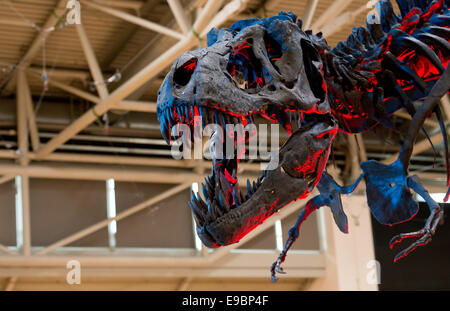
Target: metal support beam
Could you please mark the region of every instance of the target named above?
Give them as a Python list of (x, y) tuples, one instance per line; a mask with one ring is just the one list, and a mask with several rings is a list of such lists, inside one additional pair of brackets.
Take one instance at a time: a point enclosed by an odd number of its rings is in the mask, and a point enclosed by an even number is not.
[(1, 252), (11, 255), (17, 255), (17, 252), (11, 250), (7, 247), (1, 244), (0, 245), (0, 252)]
[(111, 7), (119, 8), (124, 9), (129, 9), (138, 10), (142, 7), (143, 3), (142, 1), (128, 0), (94, 0), (96, 3)]
[(359, 148), (359, 155), (360, 161), (367, 161), (368, 159), (364, 142), (363, 137), (361, 133), (354, 135), (356, 136), (356, 140), (358, 144)]
[(8, 182), (12, 180), (14, 180), (15, 176), (13, 175), (7, 175), (0, 177), (0, 185)]
[(24, 70), (20, 69), (18, 72), (18, 79), (16, 97), (17, 102), (16, 106), (17, 110), (17, 142), (19, 157), (19, 163), (22, 165), (26, 165), (28, 162), (27, 156), (28, 152), (28, 131), (27, 122), (27, 98), (26, 94), (22, 90), (23, 86), (26, 82), (24, 81), (25, 75)]
[(18, 277), (14, 276), (15, 277), (11, 277), (7, 279), (6, 285), (4, 289), (4, 291), (13, 291), (16, 284), (18, 280)]
[[(156, 113), (156, 103), (152, 102), (148, 102), (127, 100), (122, 100), (110, 109), (119, 110), (135, 111)], [(84, 91), (66, 84), (53, 79), (49, 79), (49, 84), (53, 85), (58, 88), (72, 94), (97, 104), (101, 102), (100, 98), (96, 96)]]
[(179, 0), (167, 0), (168, 3), (170, 7), (179, 26), (183, 33), (187, 33), (190, 31), (191, 27), (183, 8)]
[(100, 98), (102, 99), (106, 99), (108, 95), (108, 91), (99, 65), (93, 49), (90, 43), (84, 28), (83, 24), (76, 24), (75, 26), (81, 43), (84, 54), (89, 66), (90, 71), (94, 80), (94, 83)]
[[(428, 140), (426, 139), (421, 140), (421, 141), (416, 143), (412, 152), (412, 155), (415, 155), (427, 150), (431, 148), (431, 146)], [(430, 137), (430, 139), (433, 144), (434, 145), (438, 144), (442, 142), (442, 135), (443, 134), (439, 133)], [(397, 160), (399, 154), (397, 153), (382, 161), (383, 163), (390, 164)]]
[(91, 7), (110, 15), (114, 16), (121, 19), (148, 29), (180, 40), (185, 38), (183, 34), (166, 27), (160, 25), (124, 12), (119, 10), (114, 9), (91, 2), (87, 1), (82, 1), (83, 4), (89, 7)]
[[(33, 41), (27, 51), (21, 59), (15, 68), (15, 70), (11, 73), (11, 77), (4, 89), (3, 94), (7, 95), (11, 94), (14, 89), (17, 70), (19, 68), (25, 69), (29, 66), (32, 60), (37, 54), (39, 52), (43, 42), (43, 36), (48, 36), (49, 33), (40, 32)], [(41, 28), (42, 29), (47, 29), (54, 26), (58, 20), (59, 16), (63, 15), (66, 9), (67, 0), (59, 0), (54, 10), (50, 14), (47, 20)]]
[(193, 279), (192, 277), (185, 277), (187, 278), (183, 278), (180, 283), (177, 287), (176, 291), (187, 291), (188, 288)]
[(12, 17), (8, 17), (2, 16), (4, 17), (0, 17), (0, 25), (14, 26), (23, 27), (28, 27), (31, 25), (24, 20), (20, 18)]
[(156, 113), (156, 103), (152, 102), (147, 102), (128, 100), (124, 100), (115, 105), (110, 109), (119, 110), (136, 111), (143, 112)]
[[(195, 168), (201, 166), (202, 169), (210, 170), (211, 166), (211, 162), (205, 161), (177, 160), (172, 159), (156, 158), (148, 157), (105, 155), (84, 154), (68, 153), (63, 153), (60, 152), (51, 154), (43, 159), (41, 160), (45, 161), (75, 163), (84, 163), (105, 164), (142, 166), (164, 168)], [(239, 168), (239, 174), (245, 171), (258, 172), (262, 171), (259, 163), (240, 163)], [(0, 153), (0, 159), (15, 159), (18, 157), (15, 153), (2, 150)], [(4, 176), (0, 178), (0, 184), (8, 181), (14, 178), (13, 176), (8, 179)], [(36, 159), (35, 153), (29, 153), (28, 156), (30, 160)], [(76, 168), (73, 169), (82, 169), (82, 167)]]
[[(450, 95), (446, 94), (441, 100), (441, 107), (442, 107), (445, 114), (447, 118), (447, 121), (450, 122)], [(439, 126), (438, 124), (437, 127)]]
[(350, 158), (351, 164), (351, 180), (356, 180), (360, 174), (361, 173), (359, 156), (357, 140), (355, 135), (348, 135), (347, 137), (349, 150), (349, 154), (348, 155), (351, 159)]
[[(413, 150), (412, 155), (418, 154), (432, 147), (427, 139), (424, 139), (419, 142), (415, 144)], [(449, 95), (445, 95), (441, 100), (441, 107), (443, 108), (444, 112), (447, 117), (448, 121), (450, 121), (450, 102)], [(443, 139), (442, 134), (438, 133), (430, 137), (431, 142), (435, 145), (441, 143)], [(385, 163), (389, 164), (395, 161), (398, 156), (398, 152), (392, 156), (382, 161)], [(425, 124), (426, 123), (434, 127), (439, 128), (439, 124), (437, 122), (430, 120), (425, 120)], [(409, 119), (411, 119), (409, 115), (397, 112), (396, 115)], [(450, 131), (446, 132), (450, 133)]]
[(316, 11), (317, 5), (319, 1), (320, 0), (308, 0), (305, 9), (303, 13), (302, 19), (303, 25), (303, 29), (309, 29), (311, 25), (312, 20)]
[(330, 21), (332, 21), (340, 14), (351, 4), (352, 0), (336, 0), (330, 5), (326, 11), (315, 20), (311, 27), (314, 32), (318, 32), (318, 31), (322, 30), (323, 26)]
[[(118, 88), (99, 104), (88, 111), (75, 121), (58, 135), (51, 140), (37, 152), (37, 156), (43, 158), (52, 152), (74, 135), (86, 127), (95, 120), (97, 115), (103, 114), (129, 95), (147, 81), (155, 76), (185, 51), (196, 45), (196, 40), (193, 34), (189, 33), (186, 37), (142, 69), (134, 76)], [(208, 22), (219, 8), (217, 1), (209, 0), (201, 12), (193, 27), (195, 32), (200, 33), (208, 26)]]
[[(76, 79), (81, 81), (84, 82), (90, 79), (90, 75), (91, 75), (89, 71), (72, 69), (52, 68), (51, 69), (46, 71), (46, 72), (49, 77), (50, 78), (54, 78), (64, 80), (70, 79), (68, 80)], [(40, 77), (42, 77), (43, 69), (42, 67), (34, 66), (30, 66), (27, 70), (27, 72), (34, 74)]]
[[(213, 252), (201, 257), (192, 257), (178, 258), (174, 257), (168, 258), (148, 258), (148, 262), (153, 265), (172, 266), (179, 266), (184, 265), (197, 266), (210, 265), (218, 261), (228, 255), (234, 249), (241, 246), (245, 243), (251, 240), (267, 229), (273, 226), (277, 222), (291, 215), (295, 212), (298, 212), (299, 208), (303, 206), (304, 202), (299, 200), (290, 204), (268, 219), (261, 225), (255, 229), (246, 236), (238, 243), (237, 243), (217, 249)], [(107, 226), (110, 222), (114, 220), (118, 221), (155, 204), (160, 201), (165, 199), (177, 193), (190, 187), (191, 184), (182, 184), (134, 206), (120, 213), (115, 218), (106, 219), (59, 241), (58, 241), (36, 253), (41, 256), (53, 251), (60, 247), (67, 245)], [(316, 190), (311, 195), (317, 195)]]
[[(31, 165), (25, 166), (9, 164), (0, 164), (0, 175), (13, 175), (15, 174), (32, 178), (59, 179), (86, 180), (106, 180), (113, 177), (116, 181), (126, 181), (139, 182), (158, 183), (173, 184), (197, 182), (206, 177), (206, 174), (198, 174), (188, 171), (181, 171), (168, 168), (135, 168), (131, 167), (125, 170), (121, 167), (109, 165), (67, 165)], [(243, 179), (255, 177), (255, 173), (249, 173), (241, 176)]]
[(203, 32), (201, 32), (201, 38), (205, 38), (207, 34), (212, 28), (216, 28), (224, 24), (228, 20), (236, 16), (245, 9), (249, 0), (234, 0), (224, 6), (224, 8), (216, 14), (209, 24), (209, 25), (205, 27)]
[(344, 27), (349, 24), (353, 23), (358, 16), (364, 12), (368, 11), (370, 9), (365, 5), (364, 5), (357, 9), (358, 10), (346, 12), (339, 16), (334, 18), (329, 22), (326, 24), (321, 26), (320, 29), (322, 32), (324, 36), (328, 36), (328, 37), (336, 33), (342, 29)]
[[(66, 265), (68, 261), (75, 258), (79, 260), (83, 268), (82, 273), (84, 277), (110, 277), (113, 270), (116, 277), (170, 277), (174, 278), (187, 277), (197, 278), (202, 277), (261, 277), (268, 278), (268, 268), (279, 253), (274, 251), (250, 252), (234, 252), (230, 254), (223, 260), (211, 263), (202, 257), (168, 255), (164, 256), (154, 256), (150, 253), (146, 256), (126, 255), (116, 256), (123, 252), (115, 251), (119, 254), (112, 256), (110, 252), (96, 256), (78, 253), (72, 254), (62, 251), (55, 251), (56, 255), (24, 257), (20, 256), (13, 259), (9, 256), (0, 256), (0, 277), (9, 276), (28, 277), (35, 277), (39, 276), (48, 277), (49, 275), (57, 277), (65, 276), (67, 272)], [(325, 277), (325, 255), (315, 251), (296, 251), (289, 254), (289, 258), (283, 266), (290, 272), (284, 278)]]
[(53, 79), (48, 79), (49, 84), (54, 86), (60, 89), (72, 94), (89, 101), (97, 104), (101, 102), (100, 98), (96, 96), (79, 89), (63, 83)]
[[(407, 113), (403, 111), (396, 111), (394, 114), (394, 115), (404, 119), (411, 120), (412, 120), (412, 117)], [(433, 126), (431, 127), (439, 128), (439, 123), (435, 121), (427, 119), (426, 119), (424, 123), (426, 125)], [(442, 106), (445, 107), (445, 105)]]
[(30, 208), (29, 185), (29, 176), (21, 176), (21, 180), (22, 208), (22, 219), (23, 241), (23, 247), (22, 252), (24, 256), (31, 256), (31, 233), (30, 212)]
[(26, 109), (26, 116), (28, 123), (28, 128), (30, 135), (33, 150), (36, 151), (39, 149), (40, 144), (38, 130), (36, 122), (33, 104), (30, 90), (28, 82), (24, 71), (19, 69), (18, 74), (18, 91), (22, 94), (24, 102), (19, 104), (24, 104)]
[(134, 214), (159, 202), (172, 196), (190, 187), (192, 185), (189, 183), (187, 184), (182, 184), (172, 188), (171, 189), (151, 198), (124, 211), (120, 213), (115, 217), (111, 217), (69, 236), (56, 242), (45, 248), (37, 253), (37, 255), (44, 255), (60, 247), (67, 245), (103, 228), (107, 226), (110, 222), (114, 221), (118, 221), (129, 216)]

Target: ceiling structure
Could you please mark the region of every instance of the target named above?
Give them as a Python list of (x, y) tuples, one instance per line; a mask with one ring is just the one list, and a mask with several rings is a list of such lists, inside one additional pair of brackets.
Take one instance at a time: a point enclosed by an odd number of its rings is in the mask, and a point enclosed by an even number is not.
[[(214, 0), (81, 0), (81, 24), (69, 24), (66, 18), (70, 10), (66, 8), (68, 0), (0, 0), (0, 183), (7, 183), (21, 175), (22, 197), (27, 198), (29, 178), (89, 180), (108, 180), (170, 184), (174, 187), (132, 207), (134, 214), (189, 188), (193, 182), (199, 181), (210, 168), (210, 162), (199, 160), (174, 160), (161, 135), (156, 117), (156, 95), (161, 82), (174, 60), (185, 51), (205, 45), (206, 33), (213, 27), (224, 27), (239, 19), (269, 16), (288, 9), (302, 18), (304, 27), (323, 32), (331, 47), (346, 39), (352, 27), (365, 24), (365, 18), (370, 9), (366, 0), (232, 0), (228, 1)], [(341, 171), (341, 180), (350, 180), (359, 173), (358, 161), (369, 159), (391, 162), (400, 148), (401, 135), (380, 127), (376, 132), (349, 137), (340, 134), (334, 143), (333, 162)], [(436, 156), (422, 135), (416, 144), (411, 169), (418, 172), (432, 192), (443, 192), (445, 184), (442, 151), (442, 140), (436, 120), (428, 119), (426, 128), (435, 147)], [(113, 220), (108, 219), (37, 251), (37, 255), (49, 254), (94, 231), (107, 226)], [(12, 255), (23, 254), (29, 257), (33, 252), (26, 230), (29, 207), (25, 199), (23, 203), (24, 247), (16, 250), (0, 245), (2, 251)], [(244, 171), (243, 178), (259, 176), (260, 163), (250, 161), (240, 166)], [(407, 113), (399, 112), (392, 120), (399, 127), (406, 127), (409, 123)], [(213, 256), (225, 256), (230, 250), (215, 252)], [(450, 120), (450, 108), (446, 108), (446, 116)], [(216, 259), (196, 259), (199, 263)], [(274, 225), (276, 218), (262, 229)], [(114, 220), (129, 216), (126, 212)], [(314, 261), (309, 256), (306, 262)]]

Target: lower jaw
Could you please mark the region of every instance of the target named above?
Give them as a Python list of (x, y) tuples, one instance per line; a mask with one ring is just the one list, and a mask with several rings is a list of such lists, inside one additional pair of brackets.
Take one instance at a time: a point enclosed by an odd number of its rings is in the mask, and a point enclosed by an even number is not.
[[(236, 243), (280, 209), (298, 198), (309, 194), (308, 180), (302, 179), (298, 179), (290, 177), (284, 173), (278, 168), (271, 173), (263, 182), (258, 191), (245, 202), (237, 208), (231, 210), (226, 214), (218, 218), (213, 222), (205, 225), (201, 227), (197, 226), (197, 231), (198, 235), (206, 247), (218, 247)], [(289, 184), (280, 188), (276, 185), (284, 184), (289, 177)]]

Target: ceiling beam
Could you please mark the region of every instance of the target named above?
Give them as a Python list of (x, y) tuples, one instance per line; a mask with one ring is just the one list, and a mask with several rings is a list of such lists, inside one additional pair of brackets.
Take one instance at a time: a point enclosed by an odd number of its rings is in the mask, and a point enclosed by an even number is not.
[(324, 13), (323, 13), (316, 19), (312, 25), (312, 29), (315, 33), (320, 31), (323, 26), (330, 21), (334, 19), (346, 9), (353, 1), (354, 0), (335, 0), (337, 1), (333, 1), (331, 5), (326, 9)]
[[(10, 74), (10, 78), (8, 82), (2, 92), (2, 95), (8, 95), (12, 93), (14, 89), (16, 81), (16, 77), (17, 69), (20, 68), (26, 69), (30, 65), (33, 59), (37, 54), (42, 46), (44, 36), (49, 36), (50, 32), (48, 33), (40, 31), (32, 42), (27, 51), (18, 63)], [(50, 14), (47, 20), (41, 28), (42, 29), (48, 29), (54, 26), (57, 22), (60, 16), (61, 16), (65, 13), (67, 0), (59, 0), (54, 10)]]
[(188, 183), (184, 184), (181, 184), (159, 194), (129, 208), (119, 213), (114, 217), (108, 218), (95, 224), (90, 226), (75, 233), (52, 244), (39, 251), (36, 255), (44, 255), (49, 253), (59, 248), (72, 243), (97, 231), (103, 228), (109, 226), (107, 225), (113, 221), (119, 221), (151, 206), (157, 203), (175, 195), (180, 192), (190, 187), (192, 183)]
[(108, 90), (105, 83), (101, 69), (98, 62), (91, 44), (90, 43), (85, 30), (83, 24), (76, 24), (75, 27), (86, 59), (92, 76), (94, 80), (94, 84), (101, 99), (106, 99), (109, 94)]
[(183, 8), (179, 0), (167, 0), (168, 3), (179, 26), (183, 33), (185, 33), (185, 34), (190, 31), (192, 26), (190, 24)]
[(128, 9), (132, 9), (138, 11), (142, 7), (144, 3), (143, 1), (127, 0), (94, 0), (96, 3), (115, 8)]
[(366, 4), (354, 11), (348, 11), (332, 19), (327, 23), (321, 26), (320, 29), (325, 37), (329, 37), (334, 34), (340, 31), (344, 27), (349, 24), (354, 23), (355, 19), (363, 13), (369, 10)]
[(311, 25), (312, 20), (316, 11), (317, 5), (319, 2), (319, 0), (308, 0), (304, 11), (302, 17), (303, 27), (301, 28), (305, 29), (309, 29)]
[(93, 2), (83, 1), (82, 3), (89, 7), (91, 7), (110, 15), (111, 15), (129, 22), (140, 26), (159, 33), (172, 37), (176, 39), (181, 40), (185, 38), (183, 34), (166, 27), (162, 26), (158, 24), (124, 12), (97, 4)]
[(156, 103), (152, 102), (135, 101), (131, 100), (122, 100), (122, 101), (115, 105), (114, 105), (112, 109), (117, 110), (135, 111), (152, 113), (156, 113)]
[[(171, 48), (143, 68), (135, 75), (110, 94), (108, 98), (88, 111), (70, 125), (58, 135), (51, 140), (38, 151), (37, 156), (42, 158), (49, 154), (86, 127), (96, 119), (98, 115), (102, 115), (141, 86), (147, 81), (155, 76), (184, 52), (194, 46), (197, 40), (192, 33), (188, 33), (185, 39), (181, 40)], [(202, 10), (193, 26), (194, 31), (201, 34), (207, 26), (212, 26), (209, 23), (213, 18), (219, 8), (217, 1), (209, 0)], [(238, 0), (233, 0), (242, 6), (239, 7), (242, 9), (246, 6)]]
[[(149, 167), (145, 168), (141, 167), (137, 168), (131, 166), (125, 170), (121, 167), (116, 165), (89, 165), (85, 164), (81, 165), (67, 164), (30, 164), (25, 166), (9, 164), (0, 164), (0, 175), (18, 175), (27, 176), (31, 178), (60, 179), (77, 180), (106, 180), (112, 178), (118, 181), (173, 184), (197, 182), (203, 180), (208, 174), (198, 174), (187, 170), (183, 171), (179, 169)], [(260, 171), (252, 173), (246, 173), (238, 177), (244, 180), (260, 175)]]
[[(132, 39), (136, 33), (140, 28), (138, 25), (130, 23), (126, 23), (123, 30), (116, 35), (116, 41), (114, 45), (111, 49), (111, 52), (105, 57), (103, 65), (107, 68), (112, 68), (112, 64), (116, 58), (120, 55), (121, 52), (127, 45)], [(140, 9), (137, 14), (142, 18), (148, 19), (149, 15), (157, 4), (159, 0), (146, 0), (142, 7)], [(124, 72), (121, 72), (123, 80), (125, 76)], [(161, 24), (165, 24), (160, 21), (159, 22)], [(155, 35), (160, 35), (159, 33)], [(127, 67), (129, 65), (124, 65)], [(141, 52), (136, 53), (140, 54)]]
[[(64, 83), (58, 81), (54, 79), (48, 79), (48, 83), (56, 87), (69, 93), (77, 96), (86, 100), (97, 104), (101, 102), (100, 98), (92, 94), (77, 88)], [(36, 75), (38, 73), (31, 73)]]
[(0, 18), (0, 25), (14, 26), (23, 27), (30, 27), (30, 24), (26, 21), (20, 18), (3, 16), (1, 17)]
[(28, 124), (28, 128), (30, 136), (33, 151), (37, 151), (40, 146), (39, 135), (35, 117), (34, 107), (30, 90), (27, 78), (24, 72), (21, 69), (18, 74), (21, 76), (18, 80), (19, 85), (18, 86), (19, 91), (23, 94), (25, 102), (26, 109), (26, 113)]
[(1, 244), (0, 245), (0, 252), (1, 252), (11, 255), (17, 255), (18, 253), (12, 250), (11, 250), (7, 247)]

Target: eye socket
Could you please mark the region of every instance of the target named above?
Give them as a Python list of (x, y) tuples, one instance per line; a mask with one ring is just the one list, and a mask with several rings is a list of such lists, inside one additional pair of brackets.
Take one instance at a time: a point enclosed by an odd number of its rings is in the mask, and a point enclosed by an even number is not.
[(301, 41), (301, 46), (303, 54), (303, 60), (307, 78), (312, 91), (315, 97), (319, 99), (321, 103), (325, 101), (326, 93), (324, 86), (324, 81), (322, 75), (319, 71), (314, 65), (313, 62), (316, 62), (320, 61), (320, 57), (317, 51), (310, 43), (303, 39)]
[(279, 69), (275, 63), (277, 61), (283, 56), (281, 45), (267, 33), (265, 33), (264, 36), (264, 42), (268, 57), (273, 67), (281, 74)]
[(184, 86), (188, 84), (197, 66), (197, 58), (192, 58), (186, 62), (175, 70), (173, 78), (174, 83), (179, 86)]

